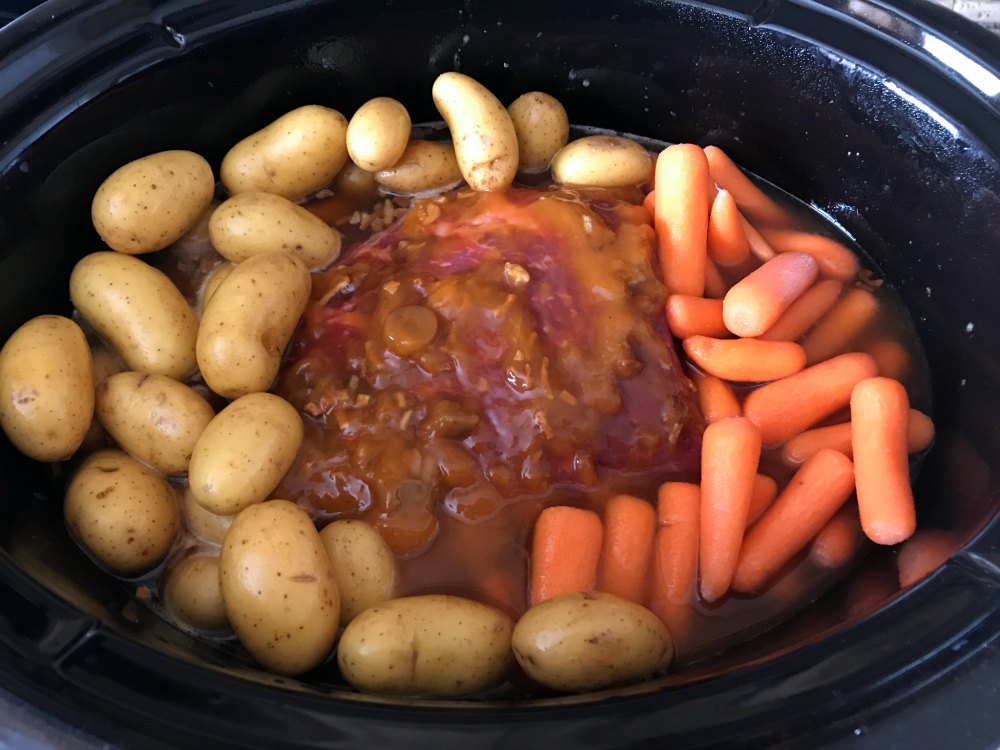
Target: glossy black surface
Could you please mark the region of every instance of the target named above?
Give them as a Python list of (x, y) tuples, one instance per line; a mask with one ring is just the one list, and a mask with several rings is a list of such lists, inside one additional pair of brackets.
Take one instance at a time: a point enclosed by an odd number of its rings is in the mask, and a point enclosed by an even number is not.
[[(469, 745), (505, 747), (630, 745), (669, 741), (674, 746), (853, 744), (865, 736), (877, 748), (903, 733), (929, 747), (951, 746), (955, 728), (940, 720), (943, 700), (980, 717), (961, 746), (992, 747), (1000, 737), (994, 677), (1000, 668), (1000, 527), (994, 519), (1000, 488), (1000, 256), (1000, 60), (995, 39), (956, 16), (913, 1), (890, 7), (860, 0), (841, 3), (728, 1), (697, 5), (669, 2), (426, 2), (391, 0), (386, 3), (51, 2), (0, 31), (0, 338), (33, 314), (67, 310), (67, 274), (77, 258), (100, 247), (89, 222), (89, 198), (112, 166), (162, 148), (192, 148), (217, 165), (229, 145), (293, 106), (314, 101), (349, 112), (372, 94), (403, 99), (417, 121), (434, 117), (429, 86), (436, 74), (456, 67), (481, 79), (506, 101), (533, 87), (557, 93), (574, 121), (667, 139), (720, 144), (743, 164), (829, 213), (858, 238), (898, 288), (917, 322), (932, 368), (939, 439), (917, 486), (921, 524), (955, 530), (970, 543), (930, 580), (897, 596), (891, 557), (879, 555), (799, 619), (748, 645), (662, 682), (611, 695), (514, 703), (393, 704), (342, 693), (337, 676), (321, 669), (302, 682), (261, 675), (237, 650), (196, 643), (130, 603), (126, 592), (96, 571), (67, 540), (60, 521), (60, 479), (0, 446), (0, 684), (57, 715), (131, 745), (161, 744), (231, 746)], [(859, 594), (866, 586), (877, 594), (862, 606)]]

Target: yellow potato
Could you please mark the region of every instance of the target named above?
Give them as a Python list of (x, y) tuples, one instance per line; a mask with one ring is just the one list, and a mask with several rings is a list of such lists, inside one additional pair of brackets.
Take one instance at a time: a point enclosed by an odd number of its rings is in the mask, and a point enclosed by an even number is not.
[(375, 176), (377, 184), (389, 193), (400, 195), (421, 195), (438, 192), (457, 186), (463, 179), (462, 172), (459, 167), (453, 144), (449, 142), (418, 140), (411, 140), (399, 160), (388, 169), (378, 172)]
[(270, 670), (287, 675), (300, 674), (319, 664), (333, 648), (339, 621), (339, 597), (330, 562), (310, 517), (295, 504), (284, 500), (273, 500), (247, 508), (236, 517), (222, 547), (220, 578), (226, 614), (240, 640), (254, 658)]
[(77, 263), (70, 277), (70, 298), (77, 310), (113, 347), (131, 370), (181, 379), (193, 372), (196, 366), (195, 349), (198, 321), (186, 299), (165, 274), (136, 258), (112, 252), (98, 252), (86, 256)]
[(512, 643), (515, 657), (528, 676), (543, 685), (556, 690), (582, 692), (639, 681), (665, 669), (673, 658), (673, 644), (669, 633), (657, 616), (642, 606), (605, 593), (581, 592), (555, 597), (532, 607), (521, 617), (514, 629)]
[(370, 524), (360, 520), (341, 520), (329, 524), (319, 534), (331, 560), (341, 599), (340, 625), (345, 625), (365, 609), (392, 598), (395, 588), (395, 565), (393, 555), (379, 533)]
[(639, 143), (623, 137), (600, 135), (581, 138), (563, 147), (554, 157), (551, 164), (553, 181), (561, 184), (586, 185), (604, 187), (616, 187), (640, 185), (649, 182), (653, 175), (653, 159)]
[(208, 302), (221, 284), (232, 272), (235, 268), (234, 264), (227, 262), (223, 262), (209, 273), (202, 284), (197, 301), (199, 312), (202, 314)]
[(134, 372), (123, 372), (111, 376), (96, 388), (96, 414), (101, 424), (120, 446), (131, 455), (164, 473), (174, 475), (186, 473), (196, 441), (214, 416), (214, 410), (203, 397), (191, 388), (175, 380), (163, 376)]
[(94, 390), (91, 352), (83, 332), (77, 324), (65, 317), (46, 315), (32, 319), (17, 329), (0, 350), (0, 426), (11, 441), (23, 454), (40, 461), (59, 461), (70, 457), (80, 446), (90, 427), (94, 412)]
[(455, 72), (446, 72), (437, 77), (432, 88), (432, 96), (436, 107), (447, 123), (452, 135), (458, 162), (463, 176), (472, 189), (478, 191), (503, 190), (511, 185), (516, 174), (519, 159), (517, 134), (510, 116), (498, 99), (484, 86), (468, 76)]
[(224, 157), (220, 170), (222, 182), (231, 195), (254, 191), (273, 193), (291, 199), (304, 197), (329, 184), (347, 161), (346, 139), (347, 121), (340, 112), (317, 105), (307, 105), (288, 112), (261, 130), (240, 141)]
[(194, 497), (207, 510), (218, 515), (230, 515), (265, 499), (274, 489), (292, 465), (303, 439), (303, 428), (300, 415), (287, 401), (270, 393), (254, 393), (237, 399), (219, 413), (207, 426), (196, 443), (189, 467), (189, 487)]
[(560, 102), (550, 95), (542, 92), (534, 91), (522, 95), (513, 101), (508, 108), (517, 135), (519, 155), (519, 169), (528, 172), (538, 172), (547, 169), (556, 153), (567, 144), (569, 137), (569, 120), (566, 111)]
[(218, 287), (205, 306), (197, 336), (197, 364), (206, 383), (213, 391), (227, 398), (268, 390), (278, 373), (282, 355), (307, 304), (311, 288), (311, 277), (303, 261), (287, 252), (254, 256), (239, 264)]
[[(107, 378), (114, 374), (125, 371), (126, 367), (120, 356), (101, 340), (89, 341), (92, 363), (93, 381), (95, 387), (99, 387)], [(96, 413), (79, 449), (84, 455), (112, 446), (112, 440), (97, 418)]]
[(335, 195), (351, 197), (361, 201), (373, 201), (377, 195), (377, 185), (375, 175), (371, 172), (363, 169), (352, 162), (348, 162), (335, 178), (332, 188)]
[(223, 257), (236, 264), (254, 256), (276, 251), (288, 252), (298, 257), (311, 269), (319, 269), (328, 266), (340, 252), (342, 235), (309, 211), (280, 196), (261, 192), (246, 192), (229, 198), (216, 209), (209, 222), (209, 232), (212, 245)]
[(234, 517), (233, 515), (223, 515), (212, 513), (201, 506), (195, 498), (188, 486), (183, 493), (182, 504), (182, 515), (187, 529), (198, 538), (203, 541), (218, 545), (221, 545)]
[(376, 693), (433, 696), (460, 696), (484, 690), (502, 679), (512, 662), (510, 644), (512, 623), (506, 615), (479, 602), (448, 595), (424, 595), (391, 600), (366, 610), (353, 619), (343, 632), (338, 648), (338, 664), (345, 679), (359, 690)]
[(212, 169), (204, 158), (190, 151), (173, 150), (156, 153), (128, 163), (111, 174), (98, 189), (92, 203), (92, 220), (99, 235), (115, 251), (136, 255), (163, 249), (177, 240), (195, 224), (212, 199), (215, 187)]
[(213, 555), (195, 554), (183, 559), (167, 573), (164, 585), (164, 600), (170, 612), (182, 622), (196, 629), (212, 632), (228, 630), (229, 624), (222, 598), (219, 572), (220, 568), (219, 558)]
[(352, 161), (361, 168), (370, 172), (377, 172), (392, 166), (399, 160), (408, 142), (411, 128), (411, 121), (407, 109), (398, 101), (388, 97), (379, 97), (368, 101), (359, 108), (351, 119), (346, 132), (346, 143), (348, 152)]
[(178, 533), (179, 517), (173, 491), (161, 475), (119, 450), (104, 450), (91, 455), (81, 465), (70, 482), (65, 496), (64, 513), (67, 527), (84, 548), (103, 566), (120, 575), (138, 575), (154, 567), (167, 555)]

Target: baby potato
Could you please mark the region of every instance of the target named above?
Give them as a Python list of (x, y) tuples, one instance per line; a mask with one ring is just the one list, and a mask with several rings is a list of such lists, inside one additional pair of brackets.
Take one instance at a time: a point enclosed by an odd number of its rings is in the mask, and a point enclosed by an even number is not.
[(430, 696), (460, 696), (484, 690), (501, 680), (512, 663), (510, 645), (512, 622), (506, 615), (484, 604), (451, 595), (422, 595), (391, 600), (363, 611), (344, 629), (338, 648), (338, 664), (345, 679), (359, 690), (376, 693)]
[(618, 187), (639, 185), (651, 181), (653, 174), (653, 160), (646, 150), (636, 142), (620, 136), (597, 135), (581, 138), (565, 146), (556, 154), (551, 163), (553, 180), (561, 184), (584, 185), (604, 187)]
[(379, 533), (366, 522), (359, 520), (341, 520), (330, 523), (319, 534), (331, 560), (341, 599), (340, 625), (345, 625), (365, 609), (392, 598), (395, 588), (395, 565), (393, 555)]
[(284, 500), (273, 500), (247, 508), (235, 518), (221, 549), (220, 578), (225, 612), (239, 639), (255, 659), (270, 670), (287, 675), (301, 674), (319, 664), (333, 648), (339, 621), (339, 596), (331, 565), (319, 536), (309, 516), (295, 504)]
[(387, 97), (378, 97), (367, 102), (359, 108), (349, 122), (346, 134), (346, 143), (348, 152), (352, 161), (361, 168), (370, 172), (377, 172), (390, 167), (399, 160), (409, 140), (411, 125), (410, 117), (404, 105), (394, 99)]
[(566, 111), (560, 102), (549, 94), (533, 91), (524, 94), (514, 100), (508, 108), (517, 135), (519, 156), (519, 168), (526, 172), (538, 172), (547, 169), (556, 153), (567, 144), (569, 137), (569, 120)]
[(512, 184), (518, 167), (518, 139), (511, 117), (497, 98), (481, 84), (470, 77), (456, 72), (447, 72), (438, 76), (432, 87), (432, 96), (436, 107), (447, 123), (453, 138), (457, 158), (463, 177), (473, 190), (486, 192), (505, 189)]
[(96, 414), (101, 424), (120, 446), (131, 455), (166, 474), (185, 474), (197, 440), (214, 416), (214, 411), (205, 399), (190, 387), (165, 376), (134, 372), (123, 372), (111, 376), (96, 388)]
[(320, 269), (330, 264), (340, 252), (342, 235), (307, 210), (280, 196), (261, 192), (245, 192), (229, 198), (216, 209), (209, 222), (209, 232), (212, 245), (223, 257), (234, 263), (239, 263), (253, 256), (276, 251), (288, 252), (298, 257), (311, 269)]
[(514, 629), (512, 643), (515, 657), (527, 675), (541, 684), (556, 690), (582, 692), (639, 681), (665, 669), (673, 658), (673, 644), (669, 633), (657, 616), (642, 606), (606, 593), (582, 592), (558, 596), (531, 607), (520, 619)]
[(377, 183), (373, 173), (363, 169), (352, 162), (348, 162), (335, 178), (332, 186), (333, 194), (366, 202), (374, 200), (377, 195)]
[(204, 158), (190, 151), (173, 150), (156, 153), (128, 163), (111, 174), (99, 187), (92, 202), (91, 214), (95, 229), (108, 246), (119, 252), (135, 255), (163, 249), (177, 240), (193, 226), (211, 202), (216, 187), (211, 167)]
[(240, 141), (224, 157), (220, 171), (222, 182), (231, 195), (247, 192), (268, 192), (291, 199), (304, 197), (329, 184), (347, 161), (346, 135), (347, 120), (340, 112), (318, 105), (307, 105), (286, 113), (264, 128)]
[(233, 263), (223, 262), (210, 272), (206, 277), (199, 291), (197, 302), (199, 312), (203, 313), (205, 307), (220, 285), (232, 272), (236, 268)]
[(196, 629), (212, 632), (224, 631), (230, 628), (221, 593), (219, 558), (213, 555), (195, 554), (184, 558), (166, 574), (164, 586), (164, 600), (171, 613), (182, 622)]
[(117, 352), (131, 370), (181, 379), (193, 372), (196, 366), (195, 349), (198, 321), (186, 299), (165, 274), (136, 258), (114, 252), (97, 252), (86, 256), (75, 265), (70, 278), (70, 298), (77, 310)]
[(186, 487), (182, 499), (182, 515), (187, 529), (199, 539), (212, 544), (221, 545), (234, 517), (233, 515), (223, 515), (212, 513), (201, 506), (192, 493), (190, 487)]
[(31, 458), (41, 461), (59, 461), (70, 457), (80, 446), (90, 427), (94, 413), (94, 381), (91, 352), (82, 329), (67, 317), (44, 315), (33, 319), (19, 327), (0, 350), (0, 426), (17, 449)]
[(378, 185), (388, 192), (396, 195), (415, 196), (437, 192), (456, 186), (462, 181), (463, 175), (458, 163), (453, 144), (449, 142), (418, 140), (411, 140), (399, 160), (389, 168), (379, 172), (374, 176)]
[(64, 515), (67, 527), (84, 548), (101, 564), (112, 572), (124, 576), (137, 576), (157, 565), (168, 553), (179, 530), (177, 503), (171, 488), (161, 475), (119, 450), (103, 450), (89, 456), (80, 466), (69, 483), (64, 502)]
[(282, 355), (308, 302), (311, 286), (311, 277), (303, 261), (291, 254), (278, 252), (254, 256), (239, 264), (220, 284), (205, 306), (196, 337), (197, 364), (206, 383), (213, 391), (227, 398), (234, 398), (250, 393), (268, 390), (277, 375)]
[(284, 399), (270, 393), (253, 393), (237, 399), (215, 416), (197, 439), (189, 466), (189, 487), (194, 497), (206, 510), (219, 515), (231, 515), (266, 498), (279, 483), (293, 463), (303, 439), (303, 426), (298, 412)]

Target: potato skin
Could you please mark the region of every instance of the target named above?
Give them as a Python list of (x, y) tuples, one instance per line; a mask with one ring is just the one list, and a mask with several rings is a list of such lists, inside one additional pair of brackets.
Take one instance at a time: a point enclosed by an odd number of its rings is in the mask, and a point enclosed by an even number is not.
[(536, 172), (546, 170), (556, 153), (567, 144), (569, 137), (569, 120), (565, 109), (559, 101), (550, 95), (539, 91), (532, 91), (522, 95), (509, 105), (508, 110), (517, 133), (519, 156), (519, 168), (526, 172)]
[(268, 669), (286, 675), (300, 674), (319, 664), (333, 648), (339, 622), (339, 596), (331, 565), (318, 534), (309, 516), (295, 504), (284, 500), (274, 500), (248, 507), (235, 518), (223, 544), (220, 561), (220, 579), (226, 614), (240, 640), (255, 659)]
[(70, 278), (70, 298), (76, 308), (112, 346), (131, 370), (167, 376), (180, 380), (193, 372), (196, 366), (195, 349), (198, 321), (186, 299), (166, 275), (135, 257), (112, 252), (97, 252), (84, 257), (75, 266)]
[(124, 372), (110, 376), (96, 388), (96, 414), (101, 424), (120, 446), (133, 456), (166, 474), (185, 474), (197, 440), (214, 415), (213, 409), (203, 397), (190, 387), (165, 376), (134, 372)]
[(201, 506), (195, 498), (189, 487), (186, 487), (182, 497), (181, 507), (184, 523), (189, 532), (202, 541), (217, 545), (221, 545), (234, 517), (233, 515), (223, 515), (212, 513)]
[(570, 143), (561, 149), (552, 160), (552, 176), (554, 181), (561, 184), (584, 185), (603, 187), (619, 187), (640, 185), (649, 182), (653, 176), (653, 159), (641, 145), (627, 138), (616, 136), (599, 135), (581, 138)]
[(234, 398), (250, 393), (268, 390), (277, 375), (283, 353), (307, 304), (311, 288), (311, 277), (303, 261), (291, 254), (278, 252), (254, 256), (239, 264), (217, 287), (205, 304), (196, 339), (197, 363), (207, 385), (215, 392), (227, 398)]
[(572, 692), (582, 692), (639, 681), (665, 669), (673, 658), (674, 649), (670, 634), (656, 615), (639, 605), (602, 592), (582, 592), (558, 596), (532, 607), (520, 618), (513, 632), (512, 645), (516, 659), (529, 677), (550, 689)]
[(83, 462), (70, 481), (65, 497), (64, 514), (67, 527), (83, 547), (101, 564), (113, 573), (124, 576), (135, 576), (147, 571), (164, 559), (174, 542), (179, 529), (179, 516), (174, 492), (162, 476), (119, 450), (103, 450), (91, 455)]
[(222, 598), (219, 570), (220, 566), (219, 558), (213, 555), (196, 554), (186, 557), (174, 566), (166, 575), (163, 592), (164, 601), (172, 614), (185, 624), (197, 629), (210, 632), (228, 631), (229, 625)]
[(449, 142), (420, 140), (416, 139), (409, 142), (399, 160), (390, 167), (377, 173), (374, 178), (380, 187), (393, 194), (408, 196), (416, 196), (436, 192), (458, 185), (463, 179), (462, 171), (459, 167), (453, 144)]
[(349, 122), (346, 134), (346, 145), (351, 159), (356, 165), (369, 172), (377, 172), (392, 166), (401, 156), (409, 139), (411, 128), (410, 116), (404, 105), (394, 99), (387, 97), (377, 97), (363, 104), (355, 113)]
[(286, 400), (269, 393), (253, 393), (235, 400), (215, 417), (202, 432), (194, 448), (189, 467), (189, 489), (202, 508), (219, 515), (231, 515), (265, 499), (274, 489), (292, 465), (303, 439), (303, 427), (300, 415)]
[(163, 249), (177, 240), (193, 226), (210, 203), (214, 194), (215, 182), (211, 167), (203, 157), (190, 151), (172, 150), (157, 153), (132, 161), (112, 173), (97, 190), (91, 208), (92, 219), (99, 236), (115, 251), (135, 255)]
[(331, 561), (341, 598), (340, 625), (345, 625), (365, 609), (392, 598), (395, 590), (396, 573), (393, 555), (379, 533), (370, 524), (360, 520), (339, 520), (329, 524), (319, 533)]
[(254, 191), (271, 193), (292, 199), (304, 197), (329, 184), (347, 161), (346, 135), (347, 120), (340, 112), (318, 105), (306, 105), (286, 113), (267, 126), (237, 143), (224, 157), (220, 171), (222, 182), (231, 195)]
[(374, 693), (431, 696), (459, 696), (481, 691), (501, 681), (512, 662), (510, 644), (512, 622), (506, 615), (484, 604), (454, 596), (433, 594), (394, 599), (367, 609), (351, 621), (344, 631), (338, 647), (338, 663), (345, 679), (360, 690)]
[(18, 328), (0, 350), (0, 427), (19, 451), (38, 461), (59, 461), (70, 457), (80, 447), (90, 427), (94, 412), (94, 380), (91, 352), (83, 332), (78, 325), (68, 318), (52, 315), (44, 315), (30, 320)]

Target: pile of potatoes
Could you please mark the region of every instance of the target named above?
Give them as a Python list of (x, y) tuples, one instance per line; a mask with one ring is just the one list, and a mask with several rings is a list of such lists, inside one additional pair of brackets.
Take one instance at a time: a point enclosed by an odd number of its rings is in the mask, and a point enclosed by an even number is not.
[[(45, 314), (22, 325), (0, 350), (0, 426), (19, 451), (41, 462), (76, 460), (95, 431), (105, 430), (109, 447), (78, 459), (64, 497), (68, 530), (95, 562), (116, 576), (132, 579), (163, 569), (159, 594), (173, 618), (198, 631), (235, 634), (257, 662), (286, 676), (307, 672), (328, 658), (341, 631), (337, 660), (344, 678), (361, 690), (382, 693), (448, 696), (475, 693), (502, 681), (515, 659), (535, 681), (557, 690), (582, 691), (640, 679), (665, 668), (673, 654), (669, 635), (651, 612), (606, 594), (576, 593), (536, 605), (515, 625), (508, 616), (479, 602), (443, 594), (397, 598), (394, 556), (374, 529), (360, 520), (337, 521), (318, 531), (308, 514), (288, 500), (268, 499), (292, 464), (303, 440), (302, 417), (289, 403), (269, 392), (310, 295), (311, 271), (328, 267), (341, 252), (341, 234), (298, 204), (322, 189), (374, 184), (386, 194), (420, 196), (464, 183), (479, 191), (506, 189), (521, 172), (551, 171), (556, 182), (606, 186), (643, 184), (651, 178), (652, 160), (642, 147), (624, 138), (597, 136), (570, 142), (567, 113), (555, 98), (538, 92), (526, 93), (506, 108), (486, 88), (466, 75), (445, 72), (433, 85), (433, 100), (450, 128), (452, 142), (412, 140), (409, 114), (401, 103), (384, 97), (366, 102), (349, 121), (333, 109), (312, 105), (295, 109), (235, 145), (221, 162), (220, 177), (228, 199), (214, 205), (217, 187), (211, 164), (190, 151), (164, 151), (133, 161), (109, 175), (91, 203), (94, 227), (110, 249), (83, 256), (70, 275), (70, 299), (84, 327), (69, 318)], [(207, 211), (210, 243), (222, 258), (192, 306), (169, 277), (136, 256), (168, 248), (202, 222)], [(212, 393), (230, 402), (216, 414)]]

